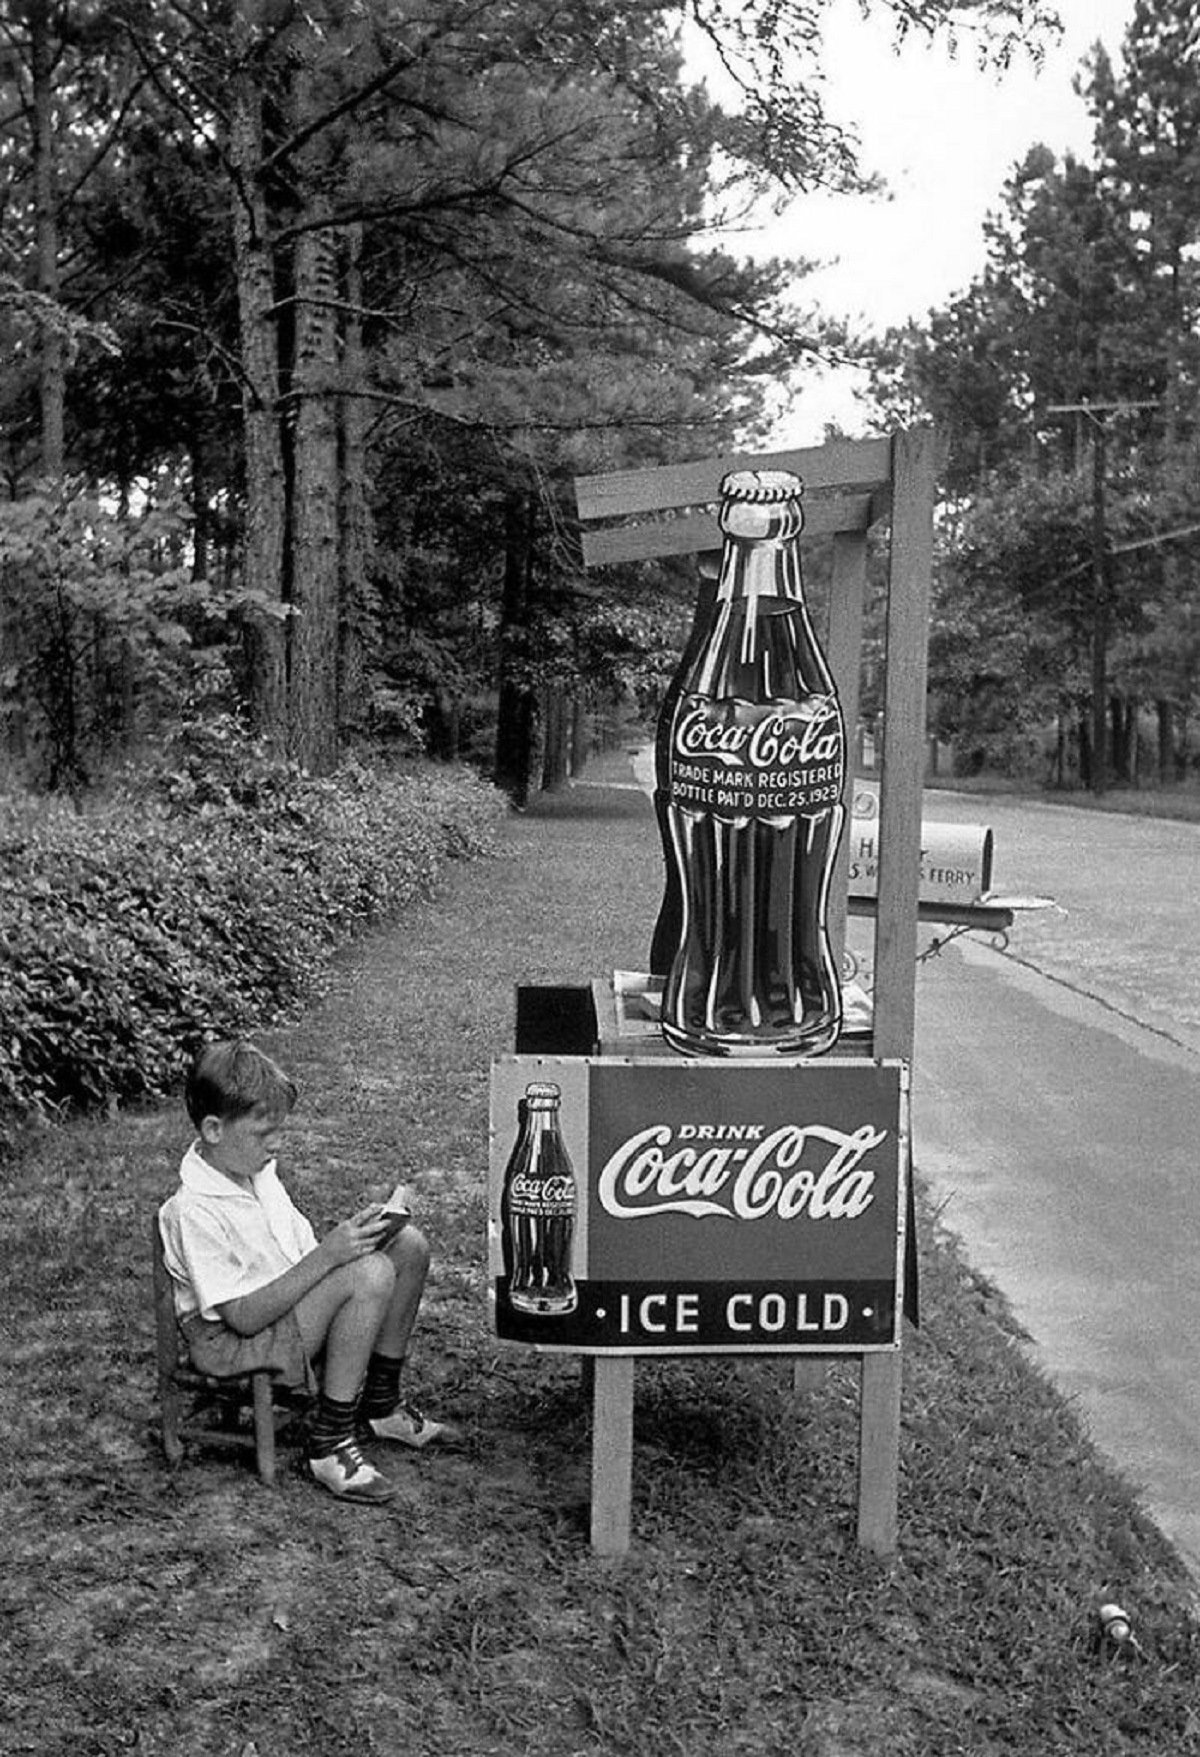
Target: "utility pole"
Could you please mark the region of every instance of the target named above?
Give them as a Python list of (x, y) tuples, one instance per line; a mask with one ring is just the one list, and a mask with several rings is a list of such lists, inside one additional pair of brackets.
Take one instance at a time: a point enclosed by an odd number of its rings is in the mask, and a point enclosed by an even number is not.
[(1117, 401), (1099, 402), (1085, 400), (1077, 404), (1048, 406), (1047, 414), (1082, 414), (1089, 420), (1093, 430), (1092, 541), (1093, 607), (1091, 654), (1091, 791), (1099, 795), (1106, 791), (1108, 775), (1107, 699), (1107, 659), (1110, 634), (1111, 597), (1108, 558), (1105, 486), (1107, 454), (1107, 417), (1110, 413), (1160, 407), (1160, 401)]

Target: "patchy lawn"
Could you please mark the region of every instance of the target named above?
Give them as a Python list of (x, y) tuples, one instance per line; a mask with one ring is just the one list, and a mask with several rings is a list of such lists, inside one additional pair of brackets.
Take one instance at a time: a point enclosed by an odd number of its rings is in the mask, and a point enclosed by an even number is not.
[[(5, 1704), (0, 1751), (58, 1757), (137, 1751), (145, 1757), (483, 1757), (786, 1756), (1175, 1757), (1200, 1750), (1200, 1647), (1189, 1578), (1118, 1476), (1097, 1458), (1072, 1411), (1030, 1364), (1006, 1307), (927, 1212), (921, 1227), (923, 1327), (906, 1345), (900, 1555), (885, 1566), (854, 1545), (857, 1385), (853, 1363), (832, 1363), (815, 1389), (793, 1396), (786, 1365), (759, 1361), (643, 1364), (638, 1374), (632, 1556), (599, 1563), (587, 1548), (588, 1412), (577, 1364), (501, 1348), (487, 1332), (484, 1235), (488, 1062), (511, 1047), (514, 983), (574, 981), (641, 962), (657, 900), (658, 858), (646, 800), (626, 788), (581, 787), (509, 821), (498, 856), (455, 871), (441, 894), (344, 956), (321, 1003), (263, 1041), (297, 1073), (303, 1094), (284, 1156), (284, 1176), (320, 1225), (405, 1176), (437, 1254), (413, 1369), (413, 1391), (466, 1430), (462, 1451), (397, 1460), (405, 1494), (387, 1510), (346, 1508), (313, 1488), (290, 1450), (275, 1491), (260, 1487), (248, 1463), (196, 1448), (172, 1475), (157, 1445), (147, 1228), (187, 1137), (175, 1106), (35, 1135), (3, 1176), (3, 1416), (10, 1452), (0, 1492)], [(1112, 1595), (1130, 1609), (1141, 1649), (1113, 1662), (1093, 1650), (1094, 1606)], [(591, 777), (623, 778), (616, 762)]]

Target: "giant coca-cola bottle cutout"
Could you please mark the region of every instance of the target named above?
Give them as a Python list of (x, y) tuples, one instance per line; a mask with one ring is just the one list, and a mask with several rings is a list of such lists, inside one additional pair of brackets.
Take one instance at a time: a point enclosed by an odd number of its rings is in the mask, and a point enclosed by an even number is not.
[(531, 1316), (561, 1316), (576, 1310), (577, 1292), (572, 1272), (572, 1253), (576, 1206), (576, 1181), (560, 1129), (561, 1088), (550, 1082), (530, 1083), (518, 1108), (518, 1133), (507, 1165), (501, 1197), (501, 1244), (508, 1302), (514, 1311)]
[(724, 540), (720, 579), (708, 629), (688, 656), (670, 715), (667, 816), (682, 903), (682, 920), (664, 991), (661, 1029), (668, 1043), (684, 1053), (735, 1056), (820, 1054), (834, 1045), (841, 1025), (841, 993), (826, 926), (829, 882), (844, 815), (845, 734), (840, 704), (804, 600), (798, 540), (803, 526), (800, 480), (788, 473), (746, 471), (725, 477), (719, 518)]

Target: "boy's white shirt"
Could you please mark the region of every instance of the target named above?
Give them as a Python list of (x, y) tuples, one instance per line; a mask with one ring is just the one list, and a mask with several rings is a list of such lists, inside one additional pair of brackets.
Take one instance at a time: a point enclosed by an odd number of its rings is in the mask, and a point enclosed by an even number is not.
[(267, 1285), (316, 1247), (317, 1241), (309, 1221), (296, 1209), (276, 1173), (276, 1162), (272, 1160), (245, 1186), (209, 1166), (195, 1141), (181, 1160), (179, 1189), (161, 1206), (159, 1219), (166, 1265), (173, 1279), (176, 1309), (181, 1319), (198, 1311), (203, 1318), (218, 1319), (217, 1306)]

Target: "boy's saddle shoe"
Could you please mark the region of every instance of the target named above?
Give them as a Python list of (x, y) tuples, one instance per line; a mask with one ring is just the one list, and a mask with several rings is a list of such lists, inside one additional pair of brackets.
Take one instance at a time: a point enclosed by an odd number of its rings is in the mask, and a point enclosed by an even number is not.
[(317, 1482), (338, 1498), (359, 1503), (382, 1505), (392, 1500), (398, 1492), (396, 1486), (364, 1457), (355, 1440), (345, 1440), (325, 1455), (309, 1458), (309, 1469)]
[(411, 1403), (401, 1402), (385, 1417), (360, 1417), (358, 1433), (359, 1439), (389, 1441), (417, 1450), (423, 1449), (434, 1442), (453, 1443), (460, 1439), (459, 1431), (450, 1424), (436, 1421), (426, 1416)]

